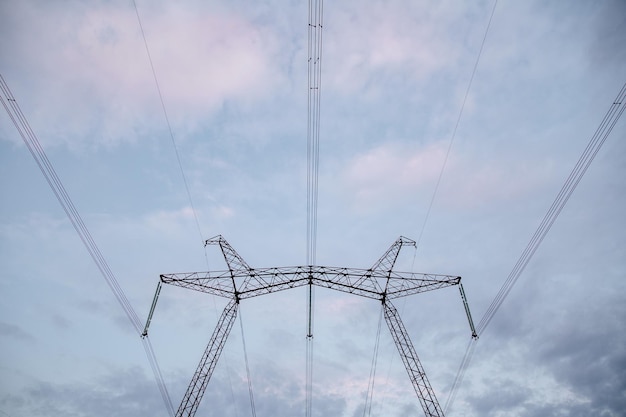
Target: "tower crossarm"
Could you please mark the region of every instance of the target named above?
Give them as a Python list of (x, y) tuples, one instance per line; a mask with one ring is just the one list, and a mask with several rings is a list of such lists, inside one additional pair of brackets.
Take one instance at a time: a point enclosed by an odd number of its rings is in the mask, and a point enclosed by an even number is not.
[[(351, 268), (319, 266), (294, 266), (251, 269), (235, 273), (231, 270), (226, 271), (162, 274), (160, 280), (164, 283), (232, 299), (236, 292), (239, 299), (244, 299), (307, 285), (310, 281), (317, 286), (336, 290), (378, 300), (385, 298), (392, 299), (451, 286), (458, 285), (461, 278), (457, 276)], [(382, 291), (383, 283), (387, 288), (386, 292)], [(237, 282), (242, 282), (236, 289)]]
[(393, 299), (452, 286), (459, 285), (462, 277), (449, 275), (420, 273), (400, 272), (390, 271), (386, 286), (386, 299)]
[[(379, 300), (396, 298), (446, 287), (456, 285), (460, 282), (460, 278), (446, 275), (422, 274), (406, 272), (384, 271), (378, 271), (350, 268), (317, 267), (317, 273), (313, 275), (313, 283), (318, 286)], [(389, 288), (386, 293), (381, 288), (388, 280)]]
[(161, 274), (160, 277), (162, 283), (211, 294), (231, 299), (234, 298), (235, 292), (231, 271), (217, 271), (215, 272), (197, 272), (181, 273)]

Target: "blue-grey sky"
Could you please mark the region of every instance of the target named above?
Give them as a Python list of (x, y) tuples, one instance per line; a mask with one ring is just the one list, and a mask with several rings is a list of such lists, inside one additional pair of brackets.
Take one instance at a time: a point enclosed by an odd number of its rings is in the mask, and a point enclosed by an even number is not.
[[(214, 248), (203, 248), (201, 241), (220, 233), (255, 267), (302, 265), (306, 262), (307, 2), (136, 1), (198, 221), (198, 229), (157, 92), (132, 1), (0, 1), (0, 70), (129, 300), (142, 319), (147, 315), (159, 274), (225, 268)], [(418, 250), (407, 248), (397, 265), (403, 270), (461, 275), (475, 320), (479, 321), (518, 259), (626, 79), (626, 2), (608, 0), (556, 2), (527, 1), (499, 2)], [(419, 238), (494, 2), (368, 0), (324, 3), (317, 264), (369, 268), (399, 235)], [(626, 122), (620, 120), (547, 237), (480, 340), (449, 416), (623, 416), (626, 408), (626, 232)], [(0, 117), (0, 414), (11, 416), (167, 416), (140, 341), (78, 237), (4, 111)], [(362, 416), (380, 312), (378, 303), (318, 288), (315, 305), (313, 416)], [(306, 293), (298, 289), (242, 302), (241, 312), (258, 416), (289, 417), (304, 414)], [(226, 301), (165, 285), (151, 327), (150, 336), (173, 402), (178, 404)], [(396, 301), (440, 403), (446, 401), (470, 335), (458, 290), (449, 288)], [(197, 415), (250, 416), (240, 322), (236, 323)], [(372, 416), (393, 417), (423, 413), (384, 323), (377, 364)]]

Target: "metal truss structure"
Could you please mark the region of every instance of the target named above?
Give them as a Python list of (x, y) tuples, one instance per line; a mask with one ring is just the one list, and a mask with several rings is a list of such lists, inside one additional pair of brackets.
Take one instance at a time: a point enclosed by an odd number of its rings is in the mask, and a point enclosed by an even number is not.
[(446, 287), (458, 285), (473, 337), (477, 336), (459, 276), (397, 272), (393, 270), (401, 248), (406, 245), (415, 246), (415, 241), (402, 237), (398, 238), (381, 258), (370, 269), (316, 266), (297, 266), (293, 267), (251, 268), (220, 234), (206, 241), (204, 245), (219, 245), (229, 270), (222, 271), (162, 274), (157, 289), (143, 334), (146, 335), (161, 288), (161, 284), (168, 284), (203, 292), (230, 299), (221, 316), (178, 409), (176, 417), (193, 417), (196, 412), (236, 318), (239, 302), (244, 299), (307, 285), (319, 286), (382, 301), (384, 317), (426, 417), (440, 417), (444, 415), (398, 312), (392, 303), (393, 299)]

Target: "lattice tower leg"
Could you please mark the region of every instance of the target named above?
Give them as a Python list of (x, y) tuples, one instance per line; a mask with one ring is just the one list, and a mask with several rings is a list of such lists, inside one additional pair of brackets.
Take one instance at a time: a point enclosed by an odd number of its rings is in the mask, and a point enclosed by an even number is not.
[(417, 355), (412, 343), (396, 309), (389, 300), (383, 301), (385, 319), (409, 376), (412, 384), (423, 408), (424, 412), (427, 417), (443, 417), (444, 415)]
[(235, 300), (231, 300), (225, 308), (196, 370), (176, 414), (176, 417), (192, 417), (194, 416), (206, 389), (208, 383), (215, 368), (220, 355), (237, 316), (238, 304)]

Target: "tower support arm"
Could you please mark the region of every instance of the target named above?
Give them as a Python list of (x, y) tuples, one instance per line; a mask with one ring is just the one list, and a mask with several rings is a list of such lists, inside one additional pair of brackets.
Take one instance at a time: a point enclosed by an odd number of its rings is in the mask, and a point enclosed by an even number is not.
[[(337, 267), (315, 266), (295, 266), (251, 269), (234, 274), (229, 271), (201, 272), (162, 274), (160, 280), (164, 283), (232, 299), (236, 293), (239, 299), (244, 299), (310, 284), (378, 300), (385, 298), (392, 299), (460, 284), (460, 276), (403, 272)], [(244, 280), (236, 289), (232, 281)], [(382, 290), (380, 281), (386, 286), (386, 291)]]
[(175, 417), (192, 417), (194, 416), (214, 370), (229, 334), (234, 324), (238, 309), (238, 303), (233, 299), (226, 306), (218, 322), (214, 332), (200, 361), (184, 396)]
[(387, 299), (393, 299), (415, 294), (443, 288), (460, 284), (462, 277), (449, 275), (414, 273), (406, 273), (391, 271), (387, 278), (384, 292)]
[(420, 362), (407, 331), (402, 322), (397, 310), (389, 300), (384, 300), (383, 303), (385, 319), (410, 379), (424, 411), (425, 417), (444, 417), (443, 412), (437, 400), (433, 389)]
[(200, 272), (161, 274), (160, 278), (162, 283), (202, 292), (231, 299), (234, 298), (235, 291), (232, 284), (233, 280), (230, 271), (218, 271), (216, 272)]

